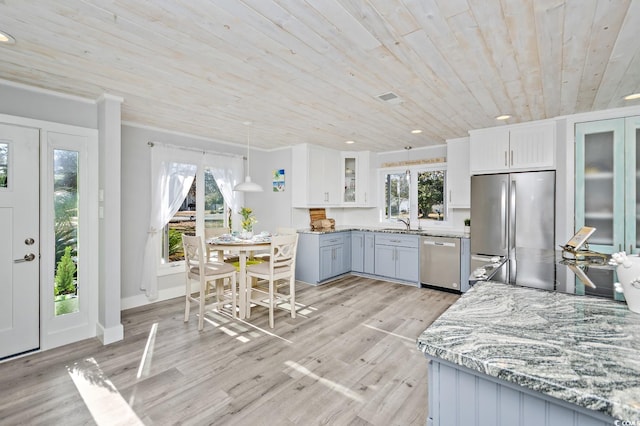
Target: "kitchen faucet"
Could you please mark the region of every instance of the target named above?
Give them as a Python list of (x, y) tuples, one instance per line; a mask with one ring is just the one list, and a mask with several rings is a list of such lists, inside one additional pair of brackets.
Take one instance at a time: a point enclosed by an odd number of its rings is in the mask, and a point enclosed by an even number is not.
[(408, 218), (405, 220), (398, 218), (397, 220), (401, 222), (406, 225), (406, 229), (409, 230), (410, 230), (410, 218)]

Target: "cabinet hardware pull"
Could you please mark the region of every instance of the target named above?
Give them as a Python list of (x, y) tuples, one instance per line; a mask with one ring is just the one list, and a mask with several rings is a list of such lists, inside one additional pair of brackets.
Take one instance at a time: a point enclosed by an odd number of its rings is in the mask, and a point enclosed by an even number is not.
[(505, 167), (508, 166), (507, 155), (507, 151), (504, 151), (504, 163)]
[(510, 153), (510, 165), (513, 166), (513, 150), (511, 150)]

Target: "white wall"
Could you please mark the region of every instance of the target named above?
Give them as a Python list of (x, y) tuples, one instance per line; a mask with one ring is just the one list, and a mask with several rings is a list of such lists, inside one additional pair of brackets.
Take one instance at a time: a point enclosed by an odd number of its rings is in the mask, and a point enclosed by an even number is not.
[(98, 120), (97, 105), (95, 101), (48, 91), (10, 82), (0, 79), (0, 113), (10, 115), (94, 129), (98, 129)]
[[(279, 227), (295, 227), (292, 220), (291, 195), (291, 148), (284, 148), (271, 151), (264, 151), (252, 150), (250, 162), (250, 175), (253, 181), (261, 185), (265, 191), (260, 193), (245, 193), (245, 205), (253, 210), (258, 221), (254, 227), (255, 232), (267, 231), (272, 232)], [(277, 169), (285, 169), (285, 190), (281, 192), (273, 192), (273, 172)]]
[[(155, 142), (201, 149), (208, 151), (241, 155), (246, 154), (246, 148), (221, 141), (212, 140), (124, 123), (122, 127), (122, 196), (121, 200), (122, 244), (122, 261), (121, 266), (123, 309), (148, 302), (144, 293), (140, 289), (142, 257), (147, 236), (150, 200), (150, 148), (147, 142)], [(159, 291), (162, 297), (178, 296), (184, 285), (184, 277), (181, 269), (173, 274), (164, 275), (159, 278)]]

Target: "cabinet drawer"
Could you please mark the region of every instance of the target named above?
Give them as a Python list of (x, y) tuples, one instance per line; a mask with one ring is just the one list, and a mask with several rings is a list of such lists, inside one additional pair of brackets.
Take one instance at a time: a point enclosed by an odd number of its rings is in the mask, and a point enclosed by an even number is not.
[(419, 248), (419, 239), (417, 235), (407, 235), (387, 233), (377, 233), (375, 236), (375, 245), (386, 245), (403, 247), (412, 248)]
[(344, 244), (346, 235), (343, 231), (339, 233), (331, 234), (325, 234), (320, 236), (319, 247), (323, 247), (335, 245)]

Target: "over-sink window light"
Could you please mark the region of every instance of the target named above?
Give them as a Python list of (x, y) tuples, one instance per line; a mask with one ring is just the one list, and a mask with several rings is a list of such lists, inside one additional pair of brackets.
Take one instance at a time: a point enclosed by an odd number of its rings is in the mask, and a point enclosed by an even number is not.
[(247, 192), (262, 192), (263, 188), (256, 183), (252, 182), (249, 174), (250, 168), (250, 157), (249, 134), (249, 126), (253, 123), (249, 122), (243, 122), (247, 127), (247, 170), (246, 174), (245, 181), (237, 185), (233, 189), (234, 191)]

